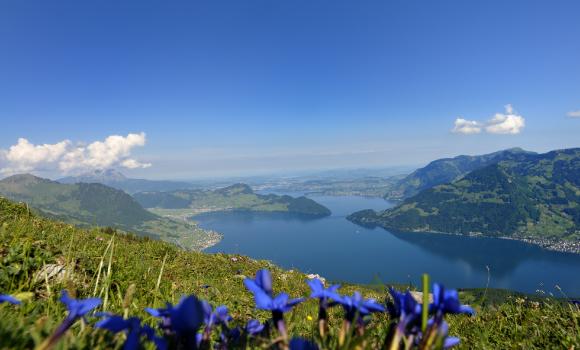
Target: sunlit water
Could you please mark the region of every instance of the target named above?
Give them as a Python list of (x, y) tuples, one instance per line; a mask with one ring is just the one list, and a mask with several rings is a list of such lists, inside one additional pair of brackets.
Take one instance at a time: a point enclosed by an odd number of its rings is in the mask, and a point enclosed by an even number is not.
[(329, 218), (309, 219), (285, 214), (213, 213), (194, 217), (202, 226), (223, 233), (223, 240), (206, 252), (238, 253), (258, 259), (266, 259), (286, 268), (295, 268), (308, 273), (317, 273), (330, 280), (363, 283), (373, 283), (379, 281), (387, 283), (418, 283), (422, 272), (428, 272), (433, 279), (455, 288), (485, 287), (489, 278), (489, 287), (509, 289), (532, 293), (539, 290), (561, 296), (555, 285), (559, 286), (568, 295), (580, 296), (580, 255), (567, 254), (547, 251), (535, 246), (516, 241), (488, 238), (477, 238), (438, 234), (416, 233), (392, 233), (380, 228), (368, 229), (349, 222), (345, 217), (352, 212), (363, 209), (384, 209), (392, 205), (382, 199), (354, 197), (309, 196), (334, 212)]

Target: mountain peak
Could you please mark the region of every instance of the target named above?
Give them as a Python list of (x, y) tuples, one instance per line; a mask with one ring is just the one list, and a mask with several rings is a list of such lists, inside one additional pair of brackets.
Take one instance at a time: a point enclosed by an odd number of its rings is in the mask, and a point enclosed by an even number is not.
[(28, 184), (47, 183), (51, 183), (52, 181), (48, 179), (43, 178), (27, 173), (25, 174), (18, 174), (7, 177), (1, 180), (0, 181), (1, 183), (10, 184)]
[(216, 190), (216, 192), (221, 193), (226, 195), (243, 194), (250, 194), (254, 193), (250, 186), (246, 184), (241, 183), (237, 183), (230, 186), (226, 187)]
[(519, 153), (529, 154), (533, 154), (536, 152), (528, 151), (520, 147), (513, 147), (511, 148), (506, 149), (502, 151), (500, 151), (500, 152)]

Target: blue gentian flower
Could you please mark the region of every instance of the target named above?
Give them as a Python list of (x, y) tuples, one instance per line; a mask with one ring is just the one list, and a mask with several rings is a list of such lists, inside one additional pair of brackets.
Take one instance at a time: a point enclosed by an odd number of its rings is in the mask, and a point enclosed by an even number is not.
[(342, 296), (336, 301), (343, 306), (346, 314), (345, 319), (351, 323), (354, 319), (356, 314), (358, 314), (360, 319), (364, 316), (368, 315), (375, 312), (384, 312), (385, 310), (384, 306), (378, 303), (373, 299), (363, 299), (361, 294), (358, 292), (354, 292), (353, 296)]
[(387, 308), (390, 315), (393, 320), (397, 320), (397, 324), (393, 324), (386, 342), (398, 348), (402, 339), (407, 339), (407, 342), (410, 342), (412, 338), (416, 341), (422, 336), (421, 331), (421, 316), (422, 306), (417, 302), (409, 291), (403, 294), (397, 291), (393, 288), (388, 288), (394, 302), (387, 303)]
[(448, 349), (457, 345), (460, 343), (460, 339), (456, 337), (449, 337), (448, 334), (449, 327), (446, 321), (441, 317), (436, 317), (429, 320), (426, 332), (426, 334), (419, 333), (415, 341), (418, 345), (423, 344), (442, 344), (442, 349)]
[(443, 320), (441, 324), (439, 325), (438, 330), (438, 336), (444, 339), (443, 342), (443, 347), (444, 349), (448, 349), (457, 345), (460, 343), (460, 339), (457, 337), (449, 337), (448, 334), (448, 323)]
[(296, 305), (304, 301), (306, 299), (302, 298), (290, 299), (289, 295), (285, 293), (279, 293), (276, 297), (272, 298), (262, 293), (254, 293), (256, 305), (258, 309), (267, 310), (274, 312), (286, 313), (292, 309)]
[(114, 315), (110, 316), (108, 315), (96, 323), (94, 327), (108, 330), (113, 333), (126, 332), (128, 335), (123, 347), (124, 350), (132, 350), (140, 348), (140, 340), (142, 336), (144, 336), (155, 344), (157, 349), (162, 350), (166, 349), (166, 344), (164, 340), (156, 335), (154, 330), (150, 327), (145, 325), (141, 325), (141, 320), (135, 316), (125, 320), (123, 317)]
[(264, 330), (265, 326), (257, 320), (253, 319), (249, 321), (248, 322), (245, 327), (246, 332), (250, 335), (255, 336), (259, 334)]
[(289, 344), (289, 346), (290, 350), (317, 350), (319, 349), (317, 345), (316, 344), (299, 337), (294, 337), (296, 338), (292, 338)]
[(167, 303), (166, 308), (155, 309), (151, 308), (146, 308), (145, 310), (154, 317), (158, 317), (163, 319), (163, 325), (170, 328), (172, 331), (179, 332), (186, 332), (196, 330), (200, 327), (203, 322), (203, 311), (200, 301), (194, 296), (182, 298), (179, 304), (174, 307), (171, 303)]
[(228, 313), (227, 307), (222, 305), (217, 307), (214, 312), (211, 305), (207, 301), (202, 301), (202, 308), (203, 308), (205, 328), (202, 336), (201, 341), (209, 345), (212, 329), (217, 325), (222, 325), (222, 333), (221, 335), (222, 341), (227, 341), (227, 336), (224, 334), (229, 334), (228, 323), (232, 318)]
[(167, 335), (173, 336), (180, 345), (184, 348), (197, 348), (196, 335), (198, 330), (204, 321), (204, 316), (203, 305), (194, 295), (182, 298), (178, 305), (174, 307), (168, 302), (166, 308), (157, 309), (147, 308), (146, 311), (154, 317), (162, 318), (161, 327)]
[(239, 341), (241, 336), (241, 331), (239, 327), (236, 327), (232, 329), (224, 329), (220, 334), (220, 343), (216, 345), (216, 349), (228, 349), (228, 344), (230, 343), (234, 343)]
[(325, 289), (321, 280), (317, 278), (314, 279), (308, 280), (307, 279), (307, 283), (311, 289), (311, 293), (310, 298), (327, 299), (332, 299), (336, 300), (340, 298), (337, 292), (341, 285), (333, 285)]
[(465, 314), (474, 315), (475, 311), (471, 307), (467, 305), (462, 305), (459, 300), (458, 294), (456, 290), (445, 290), (444, 286), (440, 284), (435, 283), (433, 286), (433, 302), (430, 306), (430, 312), (434, 313), (449, 314)]
[(6, 302), (12, 304), (21, 304), (21, 302), (17, 299), (14, 297), (10, 295), (0, 295), (0, 304)]
[(61, 301), (66, 307), (68, 311), (67, 319), (75, 320), (79, 318), (83, 317), (89, 312), (101, 304), (101, 298), (90, 298), (82, 300), (79, 300), (71, 298), (66, 290), (61, 291)]
[(251, 279), (247, 278), (244, 281), (246, 287), (252, 291), (260, 289), (264, 293), (272, 298), (273, 293), (272, 284), (272, 277), (270, 272), (266, 269), (262, 269), (257, 271), (255, 279)]
[(211, 328), (216, 325), (222, 324), (227, 326), (229, 321), (233, 318), (229, 315), (227, 307), (223, 305), (216, 307), (215, 312), (212, 310), (212, 306), (206, 301), (202, 301), (202, 305), (204, 314), (204, 322), (207, 327)]
[(321, 280), (317, 278), (314, 279), (306, 280), (311, 290), (310, 298), (318, 298), (319, 302), (318, 320), (319, 332), (320, 336), (324, 338), (328, 331), (328, 324), (327, 320), (328, 318), (327, 309), (329, 305), (328, 303), (328, 299), (339, 300), (340, 296), (337, 292), (338, 288), (340, 288), (340, 285), (333, 285), (328, 288), (324, 288), (324, 286)]
[(259, 270), (256, 275), (255, 279), (246, 278), (244, 281), (245, 286), (254, 294), (255, 303), (257, 308), (263, 310), (270, 310), (272, 313), (272, 319), (283, 338), (287, 339), (287, 334), (285, 324), (283, 318), (283, 314), (291, 310), (296, 305), (304, 301), (304, 298), (290, 299), (288, 294), (284, 293), (280, 293), (275, 297), (273, 297), (272, 286), (272, 280), (270, 272), (267, 270)]
[(51, 349), (66, 332), (78, 319), (83, 318), (84, 320), (84, 316), (101, 304), (101, 298), (91, 298), (80, 300), (70, 298), (67, 291), (64, 289), (61, 293), (61, 302), (66, 306), (68, 313), (66, 317), (53, 334), (42, 343), (39, 347), (39, 349)]
[(393, 288), (389, 288), (389, 291), (393, 299), (393, 304), (388, 304), (387, 307), (390, 314), (392, 318), (396, 318), (405, 319), (409, 322), (416, 318), (420, 318), (421, 314), (421, 306), (415, 299), (409, 291), (404, 294), (397, 291)]
[(255, 302), (258, 309), (284, 313), (290, 311), (292, 307), (305, 300), (304, 298), (292, 299), (289, 298), (288, 294), (284, 293), (280, 293), (276, 297), (272, 297), (272, 281), (270, 273), (268, 270), (259, 270), (256, 275), (255, 279), (246, 278), (244, 281), (245, 286), (254, 294)]

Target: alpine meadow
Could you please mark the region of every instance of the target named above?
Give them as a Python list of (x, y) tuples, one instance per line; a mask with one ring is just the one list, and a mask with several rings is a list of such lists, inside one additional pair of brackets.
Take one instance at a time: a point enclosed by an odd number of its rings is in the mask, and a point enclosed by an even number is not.
[(306, 350), (580, 349), (580, 20), (580, 3), (573, 0), (380, 1), (230, 0), (124, 1), (23, 0), (0, 3), (0, 349), (64, 350), (69, 349), (179, 350), (242, 349)]

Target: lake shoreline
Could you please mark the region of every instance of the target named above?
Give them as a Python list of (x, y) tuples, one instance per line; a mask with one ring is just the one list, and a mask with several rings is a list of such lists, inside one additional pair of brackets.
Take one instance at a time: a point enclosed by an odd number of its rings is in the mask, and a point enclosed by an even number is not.
[(428, 233), (457, 236), (470, 237), (477, 237), (494, 238), (498, 239), (518, 241), (537, 246), (543, 249), (556, 252), (569, 254), (580, 255), (580, 241), (575, 241), (571, 242), (560, 240), (552, 240), (544, 238), (525, 236), (492, 236), (479, 233), (465, 234), (444, 232), (429, 230), (402, 230), (398, 229), (394, 230), (393, 229), (375, 222), (360, 222), (352, 220), (352, 222), (363, 227), (372, 226), (380, 227), (388, 232), (395, 231), (401, 233)]

